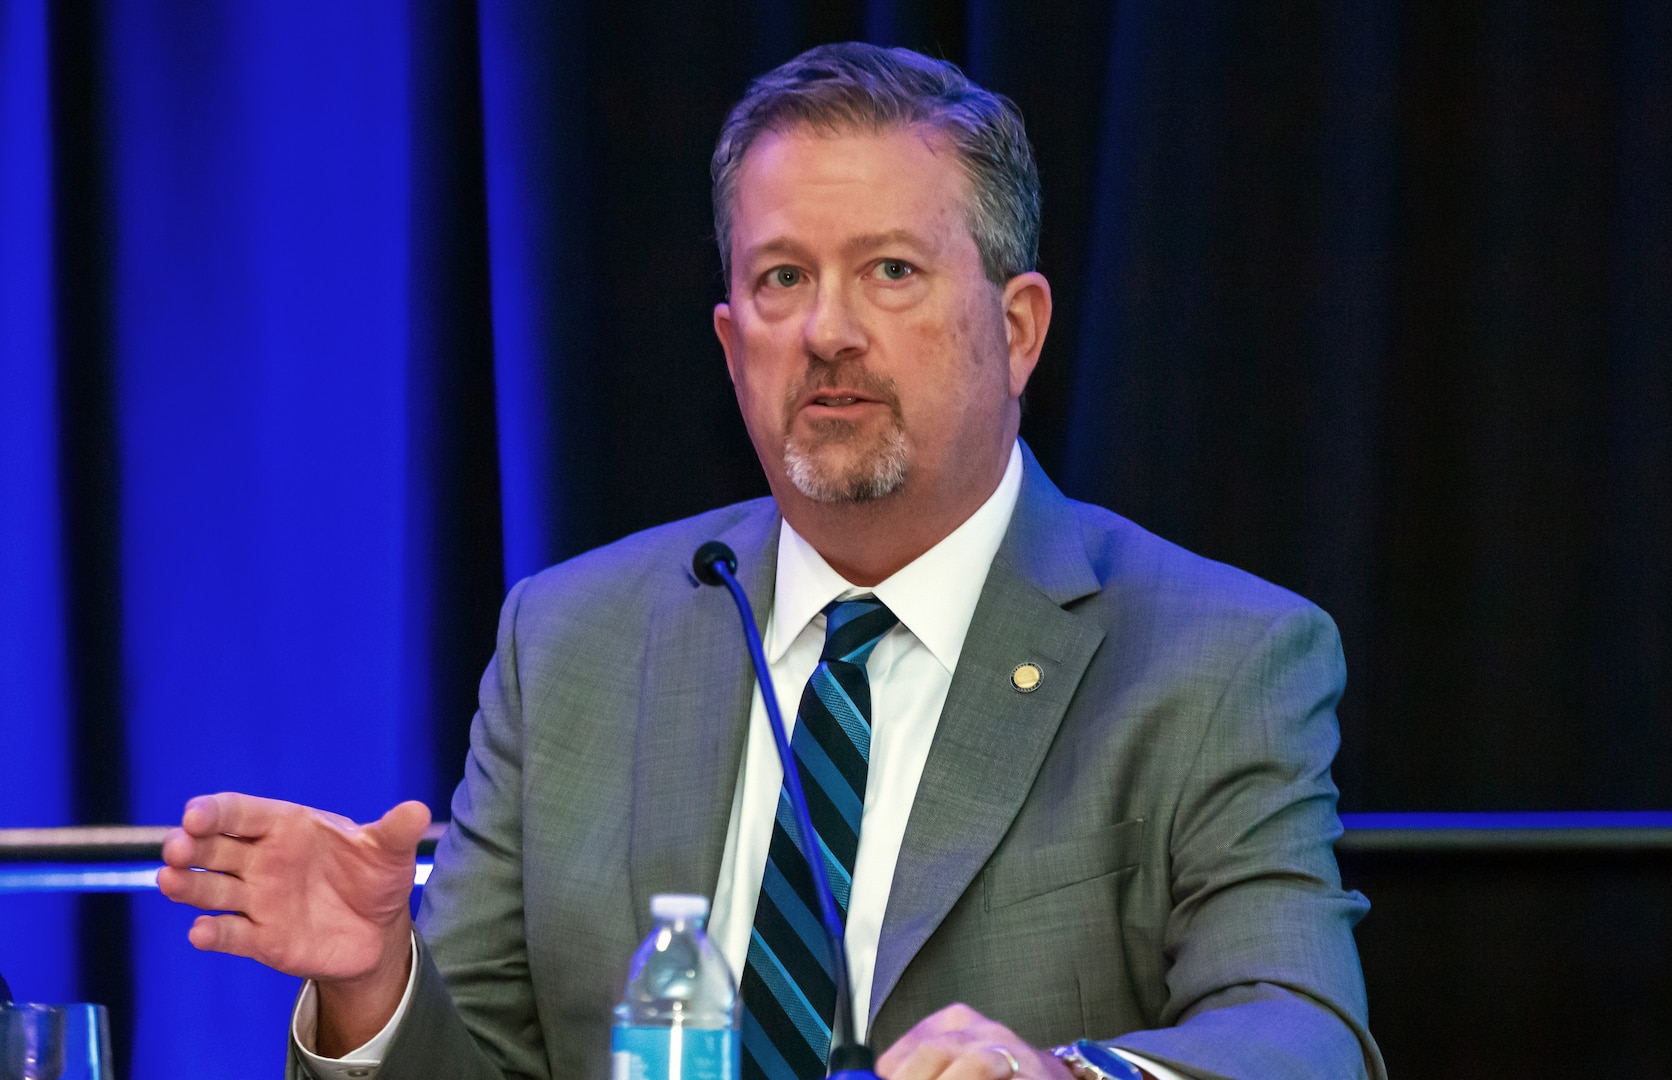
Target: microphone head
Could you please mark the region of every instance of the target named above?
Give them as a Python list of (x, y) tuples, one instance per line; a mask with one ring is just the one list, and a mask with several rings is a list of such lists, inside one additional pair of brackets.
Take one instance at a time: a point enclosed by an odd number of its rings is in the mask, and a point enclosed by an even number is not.
[(724, 579), (715, 567), (719, 564), (724, 564), (729, 572), (735, 574), (737, 567), (737, 560), (733, 551), (722, 542), (711, 540), (700, 546), (693, 556), (692, 567), (694, 574), (701, 583), (712, 586), (724, 585)]

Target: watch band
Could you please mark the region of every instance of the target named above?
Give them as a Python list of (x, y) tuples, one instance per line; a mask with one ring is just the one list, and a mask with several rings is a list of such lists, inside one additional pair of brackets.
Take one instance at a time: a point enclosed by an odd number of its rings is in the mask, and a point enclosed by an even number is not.
[(1054, 1048), (1051, 1053), (1064, 1063), (1077, 1080), (1143, 1080), (1143, 1074), (1130, 1062), (1105, 1046), (1087, 1039), (1082, 1039), (1074, 1043)]

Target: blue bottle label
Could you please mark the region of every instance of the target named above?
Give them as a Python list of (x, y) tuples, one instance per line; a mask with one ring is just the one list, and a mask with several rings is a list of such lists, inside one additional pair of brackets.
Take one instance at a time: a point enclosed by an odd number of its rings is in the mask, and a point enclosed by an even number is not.
[(736, 1031), (720, 1029), (699, 1029), (675, 1027), (618, 1027), (612, 1030), (612, 1080), (737, 1080), (739, 1073), (739, 1037)]

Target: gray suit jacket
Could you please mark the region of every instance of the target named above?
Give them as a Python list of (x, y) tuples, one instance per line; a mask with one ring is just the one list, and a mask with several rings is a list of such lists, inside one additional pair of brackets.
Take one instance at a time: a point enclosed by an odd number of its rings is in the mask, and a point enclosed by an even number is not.
[[(1164, 542), (1109, 512), (1064, 498), (1028, 453), (1020, 502), (979, 601), (908, 824), (884, 920), (871, 1003), (873, 1045), (882, 1048), (935, 1008), (961, 1000), (1043, 1047), (1085, 1036), (1108, 1039), (1198, 1077), (1381, 1077), (1351, 931), (1368, 904), (1341, 889), (1331, 846), (1340, 831), (1330, 767), (1339, 740), (1333, 710), (1345, 677), (1337, 635), (1327, 615), (1292, 594)], [(517, 585), (506, 602), (495, 659), (485, 675), (466, 768), (421, 909), (422, 959), (412, 1004), (385, 1059), (381, 1077), (607, 1077), (610, 1017), (655, 892), (713, 893), (744, 742), (753, 678), (728, 595), (695, 583), (688, 561), (699, 543), (717, 537), (738, 552), (741, 577), (763, 619), (772, 599), (779, 516), (765, 499), (661, 527), (565, 562)], [(1018, 693), (1009, 676), (1024, 661), (1045, 672), (1036, 692)]]

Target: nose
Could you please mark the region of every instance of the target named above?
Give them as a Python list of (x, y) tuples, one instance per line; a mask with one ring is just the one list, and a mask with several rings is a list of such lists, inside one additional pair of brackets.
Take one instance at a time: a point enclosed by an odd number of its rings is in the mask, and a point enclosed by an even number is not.
[(867, 341), (865, 329), (846, 290), (838, 283), (820, 283), (805, 323), (803, 335), (806, 351), (815, 358), (832, 363), (848, 359), (863, 353)]

